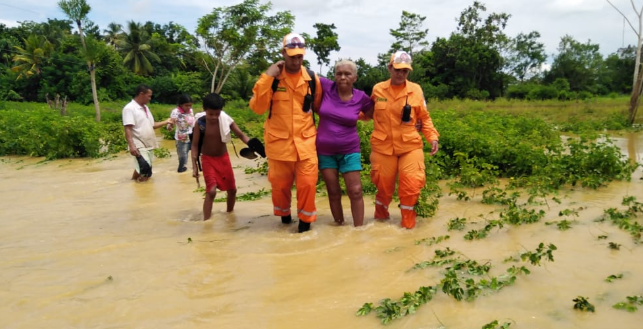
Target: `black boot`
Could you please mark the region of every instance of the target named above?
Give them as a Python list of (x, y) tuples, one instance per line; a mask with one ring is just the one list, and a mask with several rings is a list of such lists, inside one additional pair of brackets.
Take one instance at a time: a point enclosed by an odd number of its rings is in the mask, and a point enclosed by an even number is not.
[(298, 231), (300, 233), (302, 233), (310, 230), (311, 224), (303, 221), (299, 220)]
[(281, 216), (282, 223), (285, 224), (290, 224), (292, 223), (292, 219), (291, 215), (286, 215), (288, 216)]

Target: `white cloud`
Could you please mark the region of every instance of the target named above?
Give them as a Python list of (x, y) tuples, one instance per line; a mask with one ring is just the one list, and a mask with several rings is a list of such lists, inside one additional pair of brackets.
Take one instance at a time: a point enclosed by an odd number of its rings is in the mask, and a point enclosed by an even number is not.
[[(411, 0), (401, 1), (379, 0), (331, 0), (311, 1), (271, 0), (273, 12), (289, 10), (295, 17), (295, 31), (315, 34), (314, 23), (335, 24), (341, 50), (331, 54), (331, 59), (344, 58), (363, 58), (371, 64), (375, 64), (378, 53), (387, 52), (393, 40), (388, 31), (398, 27), (403, 9), (426, 17), (424, 26), (429, 29), (428, 41), (432, 43), (438, 37), (447, 37), (458, 28), (456, 20), (465, 8), (472, 5), (473, 0)], [(511, 15), (505, 31), (509, 36), (538, 31), (549, 55), (556, 53), (561, 37), (568, 34), (580, 42), (590, 42), (600, 45), (601, 52), (606, 55), (614, 52), (623, 44), (635, 44), (636, 38), (627, 26), (624, 33), (622, 17), (604, 0), (480, 0), (488, 8), (483, 17), (491, 13), (506, 13)], [(148, 21), (165, 25), (171, 21), (182, 25), (193, 33), (199, 18), (211, 12), (214, 7), (223, 7), (239, 4), (241, 0), (87, 0), (92, 9), (88, 17), (103, 29), (112, 21), (124, 25), (130, 20), (142, 23)], [(10, 4), (0, 3), (0, 22), (9, 22), (15, 26), (16, 22), (28, 20), (42, 22), (49, 18), (65, 19), (65, 15), (58, 7), (57, 0), (9, 0)], [(611, 0), (614, 4), (628, 15), (632, 12), (629, 0)], [(306, 57), (313, 65), (316, 61), (312, 53)], [(260, 0), (264, 5), (269, 0)]]
[(6, 20), (4, 19), (0, 19), (0, 24), (3, 24), (7, 26), (8, 27), (15, 27), (19, 26), (19, 23), (16, 21)]

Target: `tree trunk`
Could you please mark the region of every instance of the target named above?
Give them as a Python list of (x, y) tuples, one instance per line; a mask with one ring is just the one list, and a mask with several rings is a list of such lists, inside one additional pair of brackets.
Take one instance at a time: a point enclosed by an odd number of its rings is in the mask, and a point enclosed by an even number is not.
[[(92, 92), (93, 100), (95, 108), (95, 117), (97, 122), (100, 122), (100, 110), (99, 103), (97, 95), (94, 66), (92, 65), (91, 61), (87, 60), (87, 66), (90, 73)], [(81, 21), (77, 19), (76, 23), (79, 30), (79, 34), (83, 48), (86, 53), (87, 48), (84, 37)]]
[(98, 99), (97, 94), (96, 81), (95, 76), (95, 72), (94, 68), (90, 66), (89, 68), (90, 70), (91, 85), (92, 89), (92, 93), (95, 109), (95, 118), (96, 122), (100, 122), (101, 118), (100, 108)]

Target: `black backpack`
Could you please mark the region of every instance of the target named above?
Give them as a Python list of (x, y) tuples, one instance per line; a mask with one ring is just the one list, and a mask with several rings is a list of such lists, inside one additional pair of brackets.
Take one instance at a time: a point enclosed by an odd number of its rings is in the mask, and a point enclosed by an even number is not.
[[(311, 102), (314, 102), (315, 95), (316, 89), (316, 76), (315, 72), (307, 68), (306, 69), (311, 79), (309, 82), (309, 87), (307, 91), (307, 92), (311, 92), (306, 95), (306, 97), (311, 97)], [(276, 90), (277, 90), (279, 83), (280, 79), (274, 78), (271, 88), (272, 88), (273, 95)], [(272, 100), (271, 98), (268, 118), (269, 119), (271, 118), (272, 104)], [(313, 116), (313, 123), (315, 123), (315, 121), (314, 110), (312, 114)], [(304, 105), (306, 102), (305, 100)]]

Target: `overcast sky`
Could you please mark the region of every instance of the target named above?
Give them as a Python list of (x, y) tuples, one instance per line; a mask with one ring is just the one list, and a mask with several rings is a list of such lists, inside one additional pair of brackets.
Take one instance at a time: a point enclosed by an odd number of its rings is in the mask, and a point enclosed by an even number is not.
[[(331, 58), (363, 58), (370, 64), (376, 64), (377, 53), (387, 52), (393, 40), (388, 31), (398, 27), (403, 10), (426, 17), (425, 28), (429, 29), (428, 39), (431, 43), (438, 37), (448, 37), (456, 28), (456, 19), (465, 8), (473, 4), (473, 0), (408, 0), (404, 1), (386, 0), (272, 0), (273, 11), (290, 11), (295, 17), (295, 32), (306, 32), (314, 36), (315, 32), (313, 27), (315, 23), (335, 24), (341, 50), (331, 54)], [(613, 53), (624, 44), (636, 44), (636, 37), (629, 26), (624, 27), (623, 18), (604, 0), (482, 0), (487, 8), (484, 18), (491, 12), (511, 14), (505, 31), (511, 38), (522, 32), (539, 31), (550, 62), (551, 55), (556, 53), (561, 37), (567, 34), (584, 43), (600, 44), (600, 51), (605, 55)], [(139, 22), (152, 21), (163, 25), (171, 21), (184, 26), (193, 34), (199, 18), (212, 11), (213, 7), (222, 7), (238, 4), (242, 0), (86, 0), (92, 8), (89, 17), (103, 30), (111, 21), (125, 25), (130, 19)], [(48, 18), (66, 19), (54, 0), (0, 0), (0, 23), (10, 26), (16, 26), (18, 21), (30, 20), (43, 23)], [(633, 24), (638, 27), (638, 21), (632, 10), (630, 0), (612, 0), (614, 4), (627, 14)], [(643, 5), (643, 0), (634, 0), (638, 8)], [(314, 54), (306, 57), (314, 65)]]

